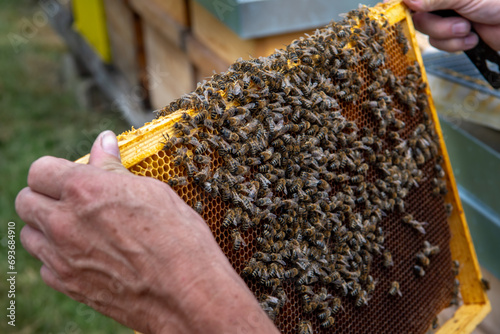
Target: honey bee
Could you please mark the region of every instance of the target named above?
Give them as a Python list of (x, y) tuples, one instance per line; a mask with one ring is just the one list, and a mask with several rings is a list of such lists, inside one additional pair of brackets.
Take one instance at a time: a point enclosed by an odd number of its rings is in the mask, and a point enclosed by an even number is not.
[(390, 288), (389, 293), (391, 296), (395, 296), (396, 294), (402, 297), (402, 292), (401, 294), (400, 286), (399, 282), (395, 281), (393, 281)]
[(194, 178), (195, 173), (199, 171), (198, 170), (195, 165), (190, 162), (191, 161), (185, 161), (184, 164), (187, 173), (190, 178)]
[(331, 316), (332, 315), (332, 311), (330, 307), (326, 307), (322, 312), (318, 314), (318, 318), (322, 320), (324, 320)]
[(187, 178), (185, 177), (175, 177), (168, 180), (168, 184), (172, 187), (177, 186), (182, 186), (187, 184)]
[[(241, 93), (241, 87), (238, 82), (234, 82), (234, 83), (228, 85), (226, 93), (227, 93), (226, 98), (228, 102), (234, 101)], [(233, 78), (234, 81), (237, 78)]]
[(186, 136), (188, 136), (192, 133), (191, 132), (192, 127), (181, 123), (182, 122), (176, 122), (173, 127), (177, 130), (177, 132), (182, 134)]
[(237, 169), (240, 164), (238, 161), (230, 156), (228, 157), (227, 158), (226, 163), (229, 171), (234, 174), (235, 172), (236, 174)]
[(397, 27), (396, 42), (401, 45), (402, 45), (403, 49), (403, 53), (406, 54), (409, 50), (408, 41), (402, 30), (401, 26), (399, 24)]
[(356, 301), (355, 305), (358, 307), (360, 307), (364, 305), (368, 305), (368, 300), (367, 291), (363, 290), (359, 293), (359, 294), (356, 299)]
[(297, 54), (298, 53), (291, 51), (293, 52), (290, 52), (288, 56), (289, 56), (289, 58), (294, 65), (298, 65), (300, 62), (300, 60)]
[[(379, 81), (374, 81), (374, 82), (370, 84), (367, 88), (367, 91), (370, 93), (380, 88), (381, 86)], [(377, 105), (379, 104), (375, 102), (375, 104), (373, 107), (371, 103), (370, 106), (371, 108), (379, 106)]]
[(281, 154), (279, 152), (275, 152), (277, 153), (274, 153), (270, 162), (271, 165), (275, 167), (281, 165)]
[(335, 181), (339, 183), (348, 182), (350, 178), (350, 176), (346, 174), (338, 174), (335, 179)]
[(416, 220), (412, 218), (414, 217), (410, 214), (406, 214), (402, 219), (403, 223), (410, 225), (412, 227), (420, 233), (422, 234), (426, 234), (426, 232), (423, 226), (427, 225), (429, 223), (425, 222), (419, 222)]
[(344, 99), (346, 102), (350, 102), (357, 101), (359, 99), (359, 95), (355, 93), (352, 93), (344, 97)]
[(345, 69), (338, 69), (336, 73), (337, 78), (341, 80), (346, 79), (347, 79), (350, 73), (349, 70)]
[(414, 270), (417, 276), (421, 277), (425, 276), (425, 271), (421, 266), (417, 265), (415, 265), (414, 268)]
[(460, 283), (458, 279), (456, 277), (454, 280), (452, 295), (452, 298), (450, 302), (450, 305), (453, 305), (458, 306), (460, 302)]
[(460, 262), (458, 260), (454, 260), (452, 263), (452, 269), (454, 276), (458, 276), (459, 274), (460, 266)]
[(371, 69), (374, 69), (382, 65), (383, 65), (384, 61), (385, 61), (385, 57), (383, 53), (377, 53), (379, 54), (375, 54), (374, 57), (371, 58), (368, 65)]
[(194, 155), (193, 160), (194, 162), (202, 164), (208, 164), (212, 161), (210, 157), (209, 156), (201, 155)]
[(163, 150), (170, 150), (175, 144), (168, 134), (169, 133), (164, 133), (166, 134), (162, 134), (162, 135), (165, 140), (165, 142), (161, 142), (164, 146), (163, 145)]
[(264, 279), (263, 282), (266, 287), (274, 288), (272, 289), (274, 290), (281, 285), (281, 280), (278, 278), (271, 278), (269, 279)]
[(298, 328), (298, 334), (313, 334), (312, 326), (310, 321), (301, 321)]
[(239, 165), (236, 170), (235, 173), (237, 175), (245, 175), (250, 172), (250, 167), (248, 166)]
[(222, 223), (222, 226), (225, 228), (229, 227), (230, 223), (231, 224), (237, 225), (236, 220), (236, 213), (234, 209), (228, 209)]
[[(254, 259), (256, 258), (251, 258), (249, 262), (247, 264), (242, 271), (242, 274), (246, 276), (253, 275), (251, 276), (257, 276), (258, 272), (256, 272), (258, 269), (258, 265), (256, 260)], [(254, 274), (255, 271), (255, 275)]]
[(398, 212), (403, 213), (405, 211), (404, 202), (401, 198), (397, 197), (399, 198), (396, 198), (396, 208)]
[(424, 247), (423, 252), (425, 255), (426, 256), (431, 256), (436, 254), (439, 253), (440, 249), (441, 248), (437, 245), (431, 245), (428, 241), (424, 241)]
[(259, 182), (261, 188), (266, 189), (271, 185), (271, 181), (268, 180), (265, 176), (260, 173), (258, 173), (255, 175), (255, 179)]
[[(193, 179), (195, 182), (195, 183), (199, 184), (204, 182), (208, 179), (209, 175), (209, 167), (207, 166), (202, 170), (198, 172), (195, 173)], [(208, 192), (210, 192), (209, 190)]]
[(448, 192), (448, 191), (445, 180), (440, 180), (436, 178), (435, 177), (432, 181), (433, 185), (435, 186), (433, 189), (433, 193), (435, 196), (444, 195)]
[(195, 148), (194, 153), (196, 155), (200, 155), (204, 153), (208, 150), (209, 146), (209, 144), (205, 141), (203, 141)]
[(277, 183), (276, 188), (275, 188), (277, 192), (283, 192), (286, 196), (287, 192), (286, 183), (287, 183), (286, 179), (282, 178), (280, 179), (279, 179)]
[(273, 156), (274, 152), (274, 148), (272, 147), (271, 147), (266, 150), (260, 153), (260, 156), (264, 162), (270, 160)]
[(332, 327), (335, 321), (335, 319), (331, 316), (329, 316), (325, 321), (321, 323), (321, 327), (324, 328), (328, 328)]
[(481, 281), (481, 285), (484, 291), (489, 291), (491, 287), (490, 288), (490, 284), (489, 281), (484, 278), (481, 278), (480, 283)]
[(247, 159), (246, 157), (245, 164), (246, 164), (250, 166), (257, 166), (262, 164), (262, 160), (259, 158), (252, 157), (248, 157)]
[[(205, 111), (201, 111), (192, 118), (192, 122), (197, 125), (200, 124), (206, 120), (207, 112)], [(207, 124), (204, 124), (204, 125), (208, 127)]]
[(435, 317), (432, 322), (432, 325), (431, 326), (433, 330), (437, 329), (439, 326), (439, 324), (438, 317)]
[(428, 257), (422, 252), (418, 252), (416, 255), (416, 260), (417, 258), (418, 263), (424, 267), (428, 266), (430, 263), (430, 261)]
[(187, 153), (186, 155), (187, 149), (186, 151), (180, 152), (176, 152), (176, 156), (174, 158), (174, 164), (175, 166), (179, 166), (186, 163), (185, 162), (188, 160)]
[(252, 199), (247, 197), (243, 195), (241, 195), (240, 198), (240, 202), (244, 209), (248, 211), (253, 213), (254, 209), (254, 207), (252, 203), (250, 202), (254, 201)]
[(284, 277), (287, 278), (291, 278), (296, 277), (299, 273), (298, 269), (297, 268), (293, 268), (291, 269), (290, 269), (286, 271), (285, 270)]
[(298, 292), (302, 294), (316, 295), (315, 294), (313, 291), (311, 286), (304, 285), (300, 285), (298, 288)]
[(375, 289), (376, 282), (371, 275), (367, 275), (366, 284), (365, 288), (366, 288), (367, 293), (372, 293)]
[(389, 267), (394, 265), (394, 264), (391, 253), (388, 251), (384, 251), (383, 255), (384, 261), (384, 263), (383, 263), (385, 267)]
[(204, 182), (203, 184), (203, 188), (206, 192), (211, 193), (212, 193), (213, 188), (212, 187), (212, 183), (208, 182)]
[(249, 228), (253, 226), (253, 223), (249, 216), (247, 212), (243, 212), (241, 215), (241, 230), (244, 232), (248, 230)]
[(203, 210), (203, 203), (201, 201), (197, 201), (195, 205), (194, 206), (194, 210), (199, 214), (201, 214)]
[(246, 244), (240, 234), (239, 230), (235, 229), (234, 228), (231, 234), (231, 235), (233, 239), (233, 249), (236, 251), (238, 251), (242, 245), (245, 246), (246, 246)]

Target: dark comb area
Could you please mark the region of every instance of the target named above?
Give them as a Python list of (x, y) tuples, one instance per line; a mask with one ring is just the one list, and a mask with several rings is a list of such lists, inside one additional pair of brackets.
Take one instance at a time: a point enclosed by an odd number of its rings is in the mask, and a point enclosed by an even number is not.
[(390, 26), (383, 16), (363, 7), (344, 15), (344, 19), (299, 40), (265, 58), (237, 61), (227, 71), (199, 84), (195, 92), (185, 95), (160, 111), (159, 116), (185, 110), (180, 121), (175, 124), (176, 136), (165, 136), (164, 149), (130, 168), (133, 173), (156, 178), (167, 183), (206, 220), (219, 244), (237, 272), (242, 276), (266, 312), (283, 333), (424, 333), (441, 310), (449, 305), (453, 295), (454, 275), (449, 247), (450, 235), (447, 219), (449, 207), (442, 198), (447, 191), (438, 139), (431, 117), (424, 83), (410, 43), (406, 20)]

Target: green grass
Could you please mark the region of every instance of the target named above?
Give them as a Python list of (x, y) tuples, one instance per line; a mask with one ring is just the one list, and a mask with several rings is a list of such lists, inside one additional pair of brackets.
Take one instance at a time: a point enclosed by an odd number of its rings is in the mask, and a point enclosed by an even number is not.
[(60, 82), (60, 63), (65, 50), (64, 45), (47, 25), (40, 27), (32, 37), (16, 53), (9, 38), (22, 33), (23, 22), (32, 21), (35, 14), (41, 10), (37, 1), (0, 0), (0, 224), (0, 238), (1, 242), (0, 275), (0, 333), (129, 333), (133, 332), (108, 318), (46, 286), (40, 278), (39, 271), (41, 264), (25, 251), (17, 238), (16, 259), (17, 280), (16, 285), (16, 328), (8, 326), (6, 317), (7, 297), (6, 272), (8, 271), (6, 261), (6, 240), (7, 223), (12, 220), (17, 226), (17, 235), (24, 224), (17, 215), (14, 208), (15, 198), (20, 189), (26, 186), (26, 177), (31, 163), (40, 156), (51, 155), (73, 160), (88, 152), (93, 141), (99, 132), (108, 128), (118, 133), (130, 128), (121, 119), (119, 114), (109, 112), (83, 110), (77, 105), (73, 92)]

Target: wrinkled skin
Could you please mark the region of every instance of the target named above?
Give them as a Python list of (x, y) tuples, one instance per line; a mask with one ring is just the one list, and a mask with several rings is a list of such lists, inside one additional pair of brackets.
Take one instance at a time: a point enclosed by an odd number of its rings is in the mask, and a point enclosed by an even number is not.
[(43, 262), (40, 273), (47, 285), (93, 308), (125, 325), (144, 333), (278, 333), (243, 281), (230, 265), (203, 219), (194, 211), (166, 184), (153, 179), (132, 175), (121, 165), (115, 135), (108, 131), (100, 135), (93, 146), (89, 165), (82, 165), (52, 157), (43, 157), (33, 163), (28, 174), (28, 187), (20, 191), (16, 200), (16, 211), (26, 223), (21, 232), (21, 242), (29, 253)]

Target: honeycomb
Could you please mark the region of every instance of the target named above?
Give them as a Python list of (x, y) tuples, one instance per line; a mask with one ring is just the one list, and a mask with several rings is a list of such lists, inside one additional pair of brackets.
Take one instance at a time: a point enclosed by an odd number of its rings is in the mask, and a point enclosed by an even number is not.
[[(426, 151), (439, 143), (426, 96), (428, 89), (422, 80), (413, 47), (407, 14), (401, 6), (384, 16), (384, 6), (370, 10), (361, 8), (346, 15), (344, 20), (297, 41), (267, 58), (235, 62), (228, 71), (200, 84), (195, 92), (182, 97), (160, 111), (160, 118), (152, 124), (119, 136), (123, 164), (133, 173), (166, 182), (203, 217), (223, 251), (282, 333), (425, 333), (440, 310), (458, 301), (456, 274), (449, 246), (451, 238), (448, 220), (450, 209), (443, 196), (449, 187), (444, 180), (441, 147)], [(251, 146), (245, 152), (200, 145), (216, 138), (229, 140), (256, 119), (266, 127), (263, 135), (292, 142), (268, 152), (272, 144), (256, 149)], [(331, 74), (329, 83), (339, 83), (334, 91), (327, 92), (337, 102), (336, 106), (324, 95), (304, 107), (323, 117), (320, 122), (309, 114), (306, 122), (285, 107), (298, 101), (293, 98), (276, 104), (279, 99), (299, 94), (297, 82), (309, 80), (311, 98), (326, 71)], [(309, 153), (318, 154), (317, 147), (334, 154), (346, 152), (339, 166), (327, 168), (335, 171), (335, 177), (324, 184), (327, 172), (319, 166), (312, 168)], [(291, 161), (297, 161), (305, 175), (288, 170), (285, 175), (294, 180), (281, 184), (279, 180), (258, 181), (261, 186), (269, 182), (273, 192), (268, 189), (253, 195), (245, 187), (263, 176), (270, 178)], [(303, 54), (304, 47), (325, 43), (324, 36), (333, 31), (344, 44), (337, 44), (340, 54), (331, 55), (328, 65), (318, 53)], [(277, 255), (280, 243), (300, 241), (302, 255), (262, 259), (266, 251), (262, 239)], [(327, 149), (325, 143), (332, 140), (313, 127), (332, 120), (341, 122), (342, 128), (334, 133), (335, 143)], [(234, 174), (231, 186), (236, 190), (215, 192), (219, 173)], [(252, 224), (227, 224), (228, 212), (246, 213)], [(164, 117), (168, 120), (162, 131), (163, 140), (146, 137)], [(257, 130), (243, 140), (232, 140), (238, 149), (264, 136)], [(374, 185), (382, 194), (365, 198), (362, 189)], [(292, 144), (305, 138), (309, 141), (315, 137), (320, 139), (293, 151)], [(293, 78), (295, 84), (274, 85), (272, 77)], [(334, 219), (324, 215), (323, 211), (340, 215), (338, 227), (325, 223)], [(268, 108), (282, 111), (282, 116), (274, 111), (274, 120), (259, 115)], [(375, 100), (390, 106), (381, 108), (390, 113), (381, 115), (371, 103)], [(276, 272), (250, 270), (258, 261)], [(215, 115), (214, 100), (231, 116)], [(380, 85), (389, 96), (380, 95), (380, 87), (371, 86), (382, 77), (389, 78)], [(293, 76), (310, 66), (314, 69), (301, 79)], [(332, 283), (324, 278), (338, 271), (342, 277)], [(314, 184), (293, 189), (297, 179)], [(244, 167), (249, 158), (268, 161)], [(261, 79), (249, 77), (258, 65)], [(373, 52), (367, 58), (363, 57), (368, 42)], [(360, 216), (364, 219), (362, 228), (354, 223)], [(346, 157), (358, 158), (351, 168)], [(238, 119), (232, 118), (247, 110), (252, 112)], [(265, 212), (271, 208), (265, 219), (253, 219)], [(305, 263), (317, 264), (312, 270), (304, 269)], [(294, 123), (294, 136), (285, 136)], [(320, 187), (329, 198), (318, 197)], [(236, 200), (238, 193), (251, 201)], [(344, 77), (344, 69), (349, 70), (349, 78)], [(355, 260), (358, 254), (363, 254), (363, 260)], [(256, 101), (264, 95), (265, 103)], [(241, 82), (242, 87), (236, 88), (235, 82)], [(401, 181), (403, 177), (416, 182)], [(357, 201), (349, 204), (350, 196)], [(300, 274), (290, 274), (295, 268)], [(360, 167), (367, 161), (367, 169)], [(303, 187), (308, 193), (300, 193)]]
[[(286, 294), (286, 301), (275, 314), (270, 314), (278, 328), (284, 333), (297, 333), (300, 324), (309, 321), (312, 332), (319, 333), (334, 331), (338, 333), (367, 333), (402, 332), (421, 333), (426, 331), (437, 314), (451, 303), (454, 278), (449, 247), (450, 237), (445, 203), (442, 196), (436, 196), (436, 183), (432, 181), (439, 176), (435, 166), (439, 164), (439, 155), (435, 155), (420, 167), (425, 175), (404, 199), (405, 212), (389, 212), (377, 225), (382, 228), (385, 240), (382, 246), (392, 254), (393, 266), (385, 267), (383, 254), (374, 253), (370, 273), (376, 283), (375, 289), (369, 293), (364, 306), (356, 307), (357, 298), (340, 294), (341, 310), (331, 315), (335, 323), (325, 325), (325, 318), (320, 319), (317, 312), (304, 312), (304, 294), (298, 293), (297, 284), (292, 280), (283, 280), (280, 290)], [(241, 232), (244, 245), (235, 250), (233, 232), (222, 224), (229, 208), (234, 208), (234, 203), (219, 196), (214, 196), (192, 181), (183, 165), (176, 162), (174, 157), (178, 156), (179, 145), (175, 144), (155, 153), (129, 168), (135, 174), (152, 177), (171, 184), (172, 188), (192, 207), (202, 206), (200, 213), (211, 229), (217, 241), (235, 269), (243, 278), (259, 300), (263, 300), (263, 296), (276, 294), (276, 287), (266, 286), (250, 275), (243, 274), (245, 267), (261, 248), (256, 240), (264, 233), (262, 224)], [(409, 75), (415, 65), (413, 50), (402, 41), (401, 33), (409, 38), (407, 23), (403, 21), (392, 25), (384, 26), (380, 23), (387, 35), (383, 44), (386, 58), (380, 68), (388, 69), (399, 79)], [(358, 128), (377, 129), (380, 121), (363, 106), (363, 102), (371, 100), (369, 85), (373, 82), (373, 69), (368, 62), (360, 62), (355, 68), (362, 82), (356, 101), (338, 98), (339, 108), (346, 121), (352, 121)], [(398, 133), (402, 140), (408, 140), (420, 124), (428, 120), (427, 109), (412, 115), (408, 110), (408, 106), (394, 98), (393, 109), (402, 111), (396, 115), (397, 120), (404, 122), (405, 126)], [(432, 255), (430, 263), (425, 269), (425, 275), (421, 277), (415, 273), (416, 253), (422, 249), (425, 241), (440, 248), (440, 252)], [(409, 212), (417, 222), (429, 222), (425, 227), (425, 234), (419, 233), (400, 222)], [(225, 159), (214, 150), (208, 154), (210, 171), (215, 170), (225, 165)], [(373, 183), (384, 176), (377, 169), (370, 169), (365, 176), (367, 182)], [(339, 296), (338, 291), (321, 282), (314, 282), (313, 289), (316, 294), (324, 287), (335, 296)], [(335, 194), (343, 189), (341, 185), (332, 183), (330, 193)], [(245, 182), (254, 178), (258, 170), (253, 166), (251, 172), (246, 176)], [(225, 88), (222, 94), (229, 104), (230, 88)], [(170, 131), (164, 142), (168, 141), (179, 131)], [(392, 145), (386, 137), (382, 147), (387, 148)], [(171, 107), (172, 111), (178, 110), (181, 99)], [(395, 281), (399, 283), (399, 291), (391, 290)], [(183, 180), (182, 185), (176, 185), (171, 179)], [(191, 109), (190, 115), (197, 116), (196, 107)], [(165, 108), (162, 113), (169, 114), (169, 109)], [(189, 151), (190, 155), (195, 147), (191, 146)]]

